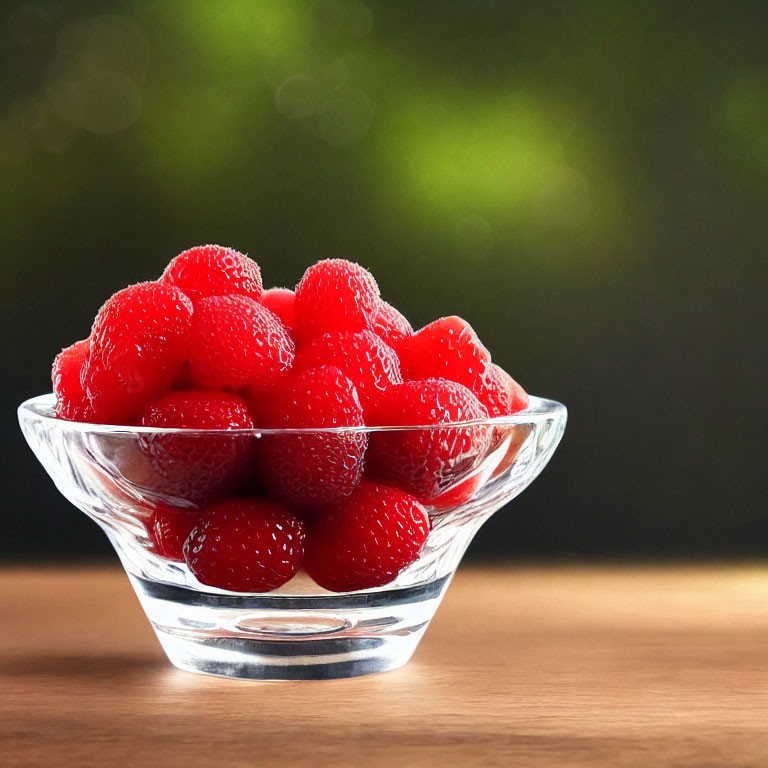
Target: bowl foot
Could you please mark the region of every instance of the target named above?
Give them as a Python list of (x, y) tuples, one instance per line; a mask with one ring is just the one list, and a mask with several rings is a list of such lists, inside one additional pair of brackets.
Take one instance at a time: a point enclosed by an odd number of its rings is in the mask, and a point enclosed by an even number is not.
[(344, 595), (270, 595), (260, 596), (207, 593), (130, 576), (132, 583), (170, 661), (183, 670), (224, 677), (257, 680), (315, 680), (343, 678), (392, 670), (405, 664), (412, 655), (437, 608), (449, 581), (448, 577), (412, 587)]
[(324, 641), (300, 641), (291, 643), (284, 641), (266, 642), (244, 638), (226, 638), (207, 640), (190, 640), (157, 631), (157, 635), (170, 661), (181, 670), (221, 677), (268, 681), (289, 680), (322, 680), (344, 678), (392, 670), (402, 666), (411, 658), (424, 630), (406, 637), (329, 639)]

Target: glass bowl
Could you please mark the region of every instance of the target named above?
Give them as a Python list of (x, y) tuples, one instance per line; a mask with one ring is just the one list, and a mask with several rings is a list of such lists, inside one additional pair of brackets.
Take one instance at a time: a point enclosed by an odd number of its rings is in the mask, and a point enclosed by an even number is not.
[[(63, 495), (102, 527), (113, 545), (166, 654), (175, 666), (190, 671), (228, 677), (271, 680), (337, 678), (395, 669), (408, 661), (432, 618), (469, 543), (484, 521), (528, 486), (548, 462), (562, 436), (566, 421), (566, 407), (554, 401), (531, 396), (529, 408), (513, 416), (470, 423), (473, 430), (485, 430), (488, 440), (472, 442), (483, 448), (462, 457), (438, 501), (428, 505), (432, 529), (417, 559), (386, 586), (336, 594), (318, 587), (303, 570), (277, 590), (267, 593), (238, 593), (201, 584), (184, 564), (160, 555), (147, 532), (147, 521), (160, 503), (195, 512), (201, 502), (193, 483), (157, 473), (152, 461), (152, 447), (159, 440), (173, 439), (175, 449), (194, 455), (202, 440), (217, 440), (246, 456), (268, 440), (303, 440), (320, 433), (348, 439), (353, 431), (378, 441), (378, 433), (441, 430), (441, 440), (458, 439), (469, 423), (416, 427), (206, 431), (99, 425), (64, 421), (55, 417), (53, 394), (27, 400), (19, 409), (20, 426), (30, 446)], [(259, 494), (245, 472), (233, 492)]]

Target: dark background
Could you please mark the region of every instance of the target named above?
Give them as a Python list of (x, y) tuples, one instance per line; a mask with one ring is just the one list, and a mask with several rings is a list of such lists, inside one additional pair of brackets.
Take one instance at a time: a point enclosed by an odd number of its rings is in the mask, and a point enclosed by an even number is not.
[(752, 556), (768, 552), (765, 455), (766, 413), (765, 312), (768, 239), (768, 3), (556, 2), (337, 0), (225, 0), (214, 3), (139, 0), (135, 2), (10, 2), (0, 12), (0, 229), (3, 507), (0, 557), (15, 559), (103, 557), (109, 550), (102, 533), (59, 495), (22, 440), (13, 412), (20, 400), (49, 390), (49, 363), (60, 348), (88, 334), (92, 316), (107, 296), (127, 283), (155, 278), (172, 255), (193, 244), (216, 241), (248, 252), (262, 267), (266, 285), (294, 285), (309, 262), (332, 255), (355, 259), (373, 270), (385, 295), (419, 326), (443, 314), (459, 313), (471, 322), (501, 363), (533, 393), (558, 398), (571, 410), (565, 441), (540, 480), (486, 525), (470, 551), (477, 557), (575, 556), (579, 557)]

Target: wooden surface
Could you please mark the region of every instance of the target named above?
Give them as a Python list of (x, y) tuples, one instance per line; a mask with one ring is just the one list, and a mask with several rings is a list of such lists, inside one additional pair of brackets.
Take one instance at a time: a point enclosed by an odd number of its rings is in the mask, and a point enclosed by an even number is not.
[(536, 766), (748, 768), (768, 767), (768, 567), (715, 568), (520, 568), (460, 571), (414, 659), (402, 670), (366, 678), (310, 683), (256, 683), (209, 678), (176, 671), (166, 661), (123, 574), (115, 570), (0, 570), (0, 766), (318, 766)]

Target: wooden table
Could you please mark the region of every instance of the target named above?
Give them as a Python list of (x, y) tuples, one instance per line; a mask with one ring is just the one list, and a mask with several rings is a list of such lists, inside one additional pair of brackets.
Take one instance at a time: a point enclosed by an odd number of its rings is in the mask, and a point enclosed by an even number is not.
[(177, 671), (167, 663), (123, 574), (111, 568), (0, 570), (0, 766), (321, 766), (538, 766), (744, 768), (768, 767), (768, 568), (764, 566), (654, 568), (523, 567), (460, 571), (413, 661), (402, 670), (363, 678), (311, 683), (256, 683), (216, 679)]

